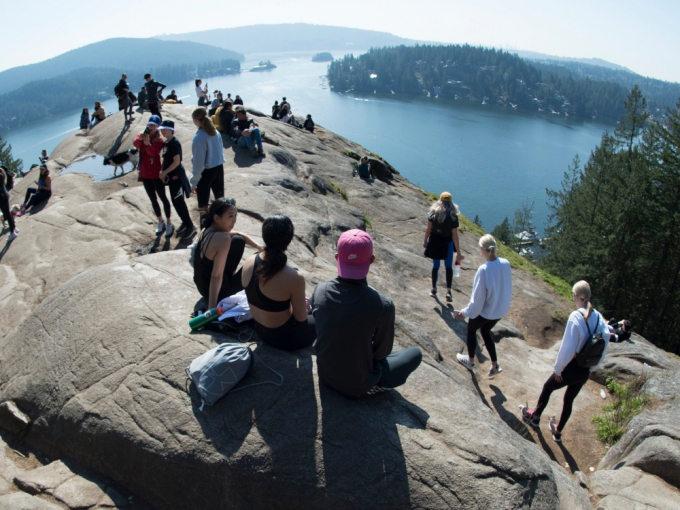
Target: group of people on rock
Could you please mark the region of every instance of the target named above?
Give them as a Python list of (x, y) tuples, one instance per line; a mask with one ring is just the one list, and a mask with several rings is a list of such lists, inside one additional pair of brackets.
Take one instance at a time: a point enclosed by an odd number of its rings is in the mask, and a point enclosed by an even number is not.
[(281, 103), (277, 99), (272, 106), (272, 118), (294, 126), (300, 129), (305, 129), (314, 134), (315, 124), (310, 113), (308, 114), (303, 124), (300, 124), (292, 113), (290, 103), (288, 102), (286, 97), (283, 97)]

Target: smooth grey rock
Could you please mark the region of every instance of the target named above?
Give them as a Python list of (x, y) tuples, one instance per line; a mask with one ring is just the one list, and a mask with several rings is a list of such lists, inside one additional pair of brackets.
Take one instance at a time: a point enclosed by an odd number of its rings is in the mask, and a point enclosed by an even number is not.
[(625, 467), (621, 469), (606, 471), (599, 471), (590, 476), (594, 494), (603, 498), (598, 502), (597, 509), (608, 510), (646, 509), (671, 510), (677, 509), (680, 501), (680, 492), (653, 475), (646, 474), (635, 468)]
[(14, 481), (20, 489), (31, 494), (37, 494), (45, 492), (51, 493), (60, 485), (76, 475), (61, 461), (55, 461), (49, 464), (33, 470), (23, 472), (15, 477)]
[(399, 331), (411, 340), (411, 342), (420, 347), (432, 356), (435, 361), (442, 361), (442, 355), (430, 336), (417, 324), (406, 320), (400, 317), (397, 317), (395, 323), (395, 329), (401, 330)]
[(6, 495), (0, 496), (0, 510), (64, 510), (59, 506), (44, 500), (36, 496), (32, 496), (22, 492), (16, 492)]
[(586, 489), (590, 489), (590, 484), (587, 476), (581, 471), (577, 471), (573, 473), (574, 477), (578, 482), (580, 486)]
[(613, 446), (609, 450), (599, 465), (599, 469), (617, 469), (623, 466), (637, 466), (649, 473), (655, 474), (676, 487), (680, 487), (680, 400), (676, 399), (655, 410), (646, 410), (631, 420), (623, 437)]
[(522, 332), (520, 332), (517, 328), (510, 324), (506, 321), (499, 321), (492, 329), (490, 333), (495, 343), (497, 343), (503, 338), (515, 337), (524, 340), (525, 338)]
[(28, 415), (21, 411), (15, 403), (11, 401), (7, 401), (0, 403), (0, 427), (14, 434), (20, 434), (30, 425), (31, 421)]
[(643, 391), (647, 394), (659, 400), (670, 400), (676, 398), (680, 395), (680, 370), (675, 369), (656, 369), (650, 372), (650, 377), (643, 387)]
[(68, 506), (71, 510), (89, 508), (95, 505), (107, 497), (103, 487), (98, 484), (79, 476), (75, 476), (57, 487), (54, 492), (54, 497)]
[(10, 490), (10, 485), (9, 481), (4, 478), (5, 477), (0, 476), (0, 495), (2, 495), (7, 494)]
[(598, 470), (590, 475), (590, 483), (593, 494), (600, 497), (616, 494), (625, 488), (633, 485), (644, 475), (640, 470), (628, 467), (624, 467), (616, 470)]

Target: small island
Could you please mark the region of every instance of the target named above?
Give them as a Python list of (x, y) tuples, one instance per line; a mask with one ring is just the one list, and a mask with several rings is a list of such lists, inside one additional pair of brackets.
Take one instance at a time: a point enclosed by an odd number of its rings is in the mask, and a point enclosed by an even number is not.
[(278, 67), (269, 60), (265, 60), (267, 61), (260, 61), (258, 65), (250, 69), (251, 72), (265, 71), (268, 70), (275, 69)]
[(321, 52), (316, 54), (312, 57), (312, 61), (315, 62), (328, 62), (333, 61), (333, 57), (331, 53), (329, 52)]

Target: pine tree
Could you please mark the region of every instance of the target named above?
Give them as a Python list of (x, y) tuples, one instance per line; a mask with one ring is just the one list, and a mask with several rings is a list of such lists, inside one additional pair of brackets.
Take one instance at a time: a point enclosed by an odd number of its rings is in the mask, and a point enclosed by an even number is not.
[(23, 163), (21, 160), (13, 158), (11, 152), (11, 145), (4, 141), (3, 140), (0, 134), (0, 162), (8, 168), (13, 172), (18, 175), (22, 174), (23, 167)]

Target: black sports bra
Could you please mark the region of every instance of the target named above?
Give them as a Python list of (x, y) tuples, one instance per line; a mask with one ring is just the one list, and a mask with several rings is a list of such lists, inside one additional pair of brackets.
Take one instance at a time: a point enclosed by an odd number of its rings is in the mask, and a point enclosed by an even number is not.
[(279, 312), (288, 310), (290, 306), (291, 300), (281, 301), (274, 300), (263, 294), (260, 288), (258, 279), (256, 275), (257, 270), (262, 261), (258, 253), (256, 254), (251, 277), (249, 282), (245, 287), (245, 292), (249, 303), (264, 311), (273, 312)]

